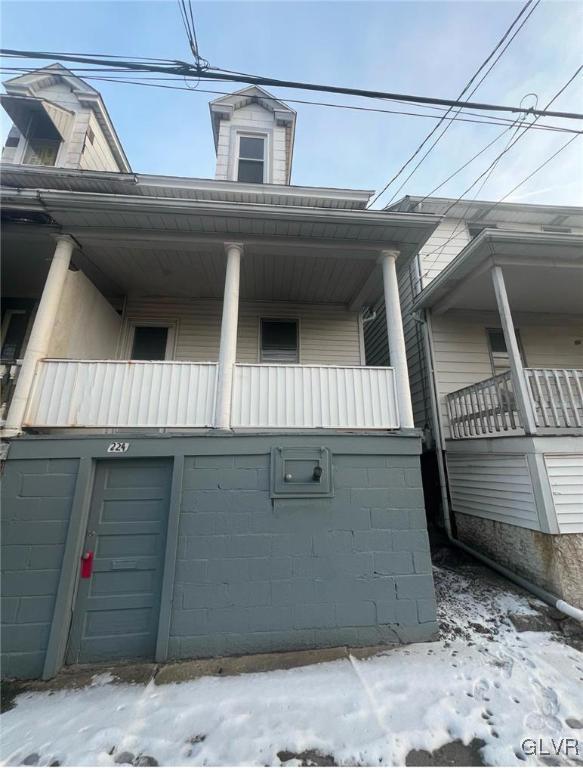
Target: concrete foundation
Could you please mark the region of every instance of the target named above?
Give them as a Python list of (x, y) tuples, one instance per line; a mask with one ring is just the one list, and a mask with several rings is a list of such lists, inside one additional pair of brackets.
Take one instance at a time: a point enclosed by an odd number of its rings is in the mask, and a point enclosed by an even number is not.
[[(411, 430), (400, 435), (321, 433), (267, 435), (215, 434), (196, 436), (162, 435), (123, 435), (129, 446), (126, 456), (133, 460), (164, 456), (174, 459), (157, 647), (154, 661), (343, 646), (365, 646), (431, 640), (437, 633), (435, 602), (419, 464), (420, 436)], [(52, 677), (63, 664), (72, 614), (96, 462), (125, 460), (107, 453), (112, 436), (87, 437), (57, 436), (14, 439), (5, 465), (2, 552), (2, 672), (5, 677)], [(332, 461), (332, 494), (326, 497), (272, 498), (272, 449), (306, 450), (309, 456), (325, 447)]]
[(483, 553), (497, 562), (579, 608), (583, 608), (583, 534), (552, 535), (517, 526), (456, 512), (455, 517), (458, 536), (461, 541)]

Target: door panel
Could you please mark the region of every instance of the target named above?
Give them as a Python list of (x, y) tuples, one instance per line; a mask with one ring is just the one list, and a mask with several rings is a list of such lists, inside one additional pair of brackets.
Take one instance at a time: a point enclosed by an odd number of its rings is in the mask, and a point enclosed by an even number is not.
[(90, 509), (84, 552), (95, 552), (91, 578), (80, 578), (71, 629), (67, 659), (68, 663), (85, 663), (123, 659), (154, 658), (159, 613), (172, 466), (171, 461), (165, 459), (119, 460), (98, 462)]

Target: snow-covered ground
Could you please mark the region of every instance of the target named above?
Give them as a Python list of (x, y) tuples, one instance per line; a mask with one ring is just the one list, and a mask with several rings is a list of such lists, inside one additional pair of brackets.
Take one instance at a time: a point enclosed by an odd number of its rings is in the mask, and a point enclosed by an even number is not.
[[(189, 682), (159, 686), (152, 682), (147, 685), (113, 684), (108, 674), (97, 677), (84, 689), (20, 694), (15, 707), (2, 716), (1, 759), (7, 765), (36, 762), (40, 765), (113, 765), (123, 752), (138, 765), (139, 756), (152, 756), (160, 765), (258, 765), (301, 764), (292, 756), (304, 753), (323, 764), (369, 765), (403, 765), (410, 750), (433, 750), (460, 739), (466, 745), (476, 738), (485, 743), (480, 755), (486, 765), (582, 765), (583, 752), (583, 654), (546, 632), (517, 632), (507, 618), (509, 613), (533, 613), (527, 598), (488, 585), (468, 572), (435, 568), (442, 636), (439, 642), (401, 647), (365, 660), (354, 658), (289, 670), (225, 678), (209, 677)], [(558, 747), (560, 738), (579, 739), (579, 756), (538, 757), (524, 754), (520, 746), (525, 739), (543, 739), (544, 747), (552, 751), (552, 738)]]

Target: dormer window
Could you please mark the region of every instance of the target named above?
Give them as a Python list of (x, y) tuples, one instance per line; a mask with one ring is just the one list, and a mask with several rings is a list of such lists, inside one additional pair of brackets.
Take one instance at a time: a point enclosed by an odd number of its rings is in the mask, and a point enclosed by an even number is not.
[(266, 141), (264, 137), (240, 135), (239, 138), (238, 171), (237, 180), (242, 182), (257, 183), (264, 183), (265, 161), (265, 147)]

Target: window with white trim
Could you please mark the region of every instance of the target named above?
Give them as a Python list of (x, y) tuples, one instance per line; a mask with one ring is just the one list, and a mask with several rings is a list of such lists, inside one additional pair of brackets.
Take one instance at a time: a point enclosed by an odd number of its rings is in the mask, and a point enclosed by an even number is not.
[(299, 362), (298, 321), (294, 320), (261, 319), (260, 323), (261, 335), (260, 347), (261, 353), (261, 362), (270, 363), (286, 363), (291, 364)]
[(165, 360), (168, 346), (169, 329), (167, 326), (139, 325), (135, 325), (134, 330), (131, 354), (131, 360), (146, 360), (150, 361), (159, 360)]
[(265, 153), (266, 141), (265, 137), (257, 136), (250, 136), (240, 135), (239, 140), (238, 167), (237, 180), (242, 182), (255, 183), (263, 183), (265, 172)]
[[(510, 370), (510, 361), (502, 328), (486, 328), (492, 371), (494, 376)], [(523, 365), (525, 365), (525, 359), (523, 351), (519, 331), (515, 328), (515, 332)]]

